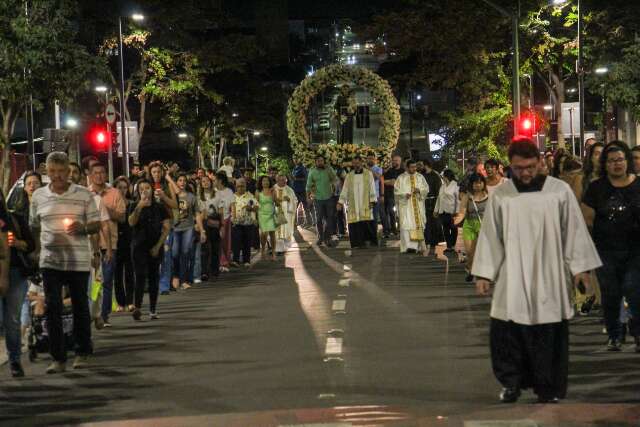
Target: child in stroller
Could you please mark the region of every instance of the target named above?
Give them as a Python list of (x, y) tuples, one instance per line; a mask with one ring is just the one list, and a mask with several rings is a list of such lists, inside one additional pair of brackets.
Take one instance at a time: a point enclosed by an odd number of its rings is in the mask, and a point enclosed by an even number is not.
[[(36, 361), (38, 353), (45, 353), (49, 352), (49, 340), (47, 326), (46, 308), (44, 295), (44, 291), (41, 280), (34, 278), (30, 282), (28, 293), (28, 298), (30, 302), (30, 312), (31, 324), (28, 337), (29, 361)], [(72, 350), (74, 346), (73, 333), (73, 314), (68, 290), (66, 286), (63, 290), (63, 303), (64, 307), (62, 315), (63, 331), (65, 335), (65, 343), (68, 351)]]

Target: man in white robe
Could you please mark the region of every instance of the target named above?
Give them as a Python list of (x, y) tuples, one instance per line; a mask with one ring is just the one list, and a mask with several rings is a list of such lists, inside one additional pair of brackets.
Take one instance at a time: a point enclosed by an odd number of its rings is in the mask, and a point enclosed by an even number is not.
[(341, 211), (346, 207), (347, 218), (350, 242), (352, 248), (357, 248), (366, 247), (367, 244), (377, 246), (377, 224), (373, 212), (373, 208), (377, 202), (374, 177), (371, 171), (363, 168), (362, 158), (358, 156), (353, 159), (352, 164), (353, 170), (347, 174), (339, 198), (337, 209)]
[(473, 263), (472, 273), (477, 279), (476, 285), (479, 295), (489, 295), (494, 284), (491, 312), (490, 342), (493, 370), (503, 389), (500, 398), (504, 403), (516, 402), (522, 389), (532, 387), (541, 403), (554, 403), (566, 396), (568, 375), (568, 321), (574, 314), (570, 291), (571, 281), (583, 293), (590, 289), (589, 272), (599, 267), (601, 263), (586, 226), (577, 201), (569, 186), (564, 182), (540, 173), (542, 165), (537, 147), (528, 139), (512, 142), (509, 150), (513, 179), (496, 188), (487, 205)]
[(417, 173), (416, 162), (409, 159), (406, 163), (406, 172), (399, 176), (396, 180), (394, 186), (394, 193), (397, 205), (399, 210), (398, 217), (400, 232), (400, 249), (401, 253), (422, 251), (426, 252), (426, 248), (424, 238), (424, 231), (426, 224), (425, 201), (429, 192), (429, 188), (427, 182), (422, 174)]
[(276, 235), (276, 253), (281, 254), (287, 251), (291, 245), (295, 228), (295, 220), (297, 203), (297, 198), (292, 188), (287, 185), (287, 177), (281, 174), (276, 177), (275, 193), (276, 199), (280, 201), (280, 206), (275, 209), (283, 213), (288, 223), (277, 226)]

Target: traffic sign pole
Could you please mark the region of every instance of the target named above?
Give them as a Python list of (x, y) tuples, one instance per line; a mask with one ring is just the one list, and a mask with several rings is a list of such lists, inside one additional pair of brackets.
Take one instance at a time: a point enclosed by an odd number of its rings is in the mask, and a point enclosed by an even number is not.
[(112, 185), (114, 179), (113, 160), (113, 139), (111, 131), (111, 125), (114, 125), (116, 122), (116, 110), (113, 104), (107, 104), (105, 111), (105, 117), (107, 124), (108, 146), (108, 161), (109, 181)]

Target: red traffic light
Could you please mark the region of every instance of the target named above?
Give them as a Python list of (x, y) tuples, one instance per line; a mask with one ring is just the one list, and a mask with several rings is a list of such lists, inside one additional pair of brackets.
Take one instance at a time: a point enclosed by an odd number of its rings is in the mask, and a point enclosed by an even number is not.
[(107, 149), (110, 141), (110, 136), (107, 130), (102, 124), (96, 123), (89, 128), (85, 135), (86, 140), (92, 148), (94, 150), (101, 152)]
[(521, 122), (521, 126), (522, 130), (527, 131), (529, 131), (533, 128), (533, 124), (531, 119), (527, 117), (525, 118), (523, 118)]
[(534, 134), (538, 133), (543, 126), (543, 122), (542, 118), (538, 116), (535, 112), (524, 112), (518, 119), (514, 121), (514, 124), (517, 132), (514, 136), (514, 140), (520, 137), (533, 138)]

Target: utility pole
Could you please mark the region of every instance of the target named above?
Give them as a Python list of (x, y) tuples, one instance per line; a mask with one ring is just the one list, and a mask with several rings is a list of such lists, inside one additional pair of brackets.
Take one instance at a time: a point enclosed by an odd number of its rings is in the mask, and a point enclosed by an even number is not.
[(583, 42), (582, 38), (583, 22), (583, 11), (581, 1), (578, 0), (578, 58), (576, 66), (577, 70), (578, 78), (579, 104), (579, 130), (580, 138), (579, 143), (580, 157), (582, 157), (583, 151), (583, 145), (585, 141), (585, 94), (584, 75), (583, 52)]
[(517, 6), (517, 10), (513, 12), (510, 12), (504, 8), (494, 3), (490, 0), (481, 0), (504, 16), (511, 20), (512, 28), (512, 66), (513, 70), (512, 77), (512, 106), (514, 118), (514, 135), (518, 135), (517, 123), (521, 112), (520, 101), (520, 77), (519, 73), (520, 63), (519, 58), (520, 54), (519, 43), (519, 14), (520, 4), (519, 0)]

